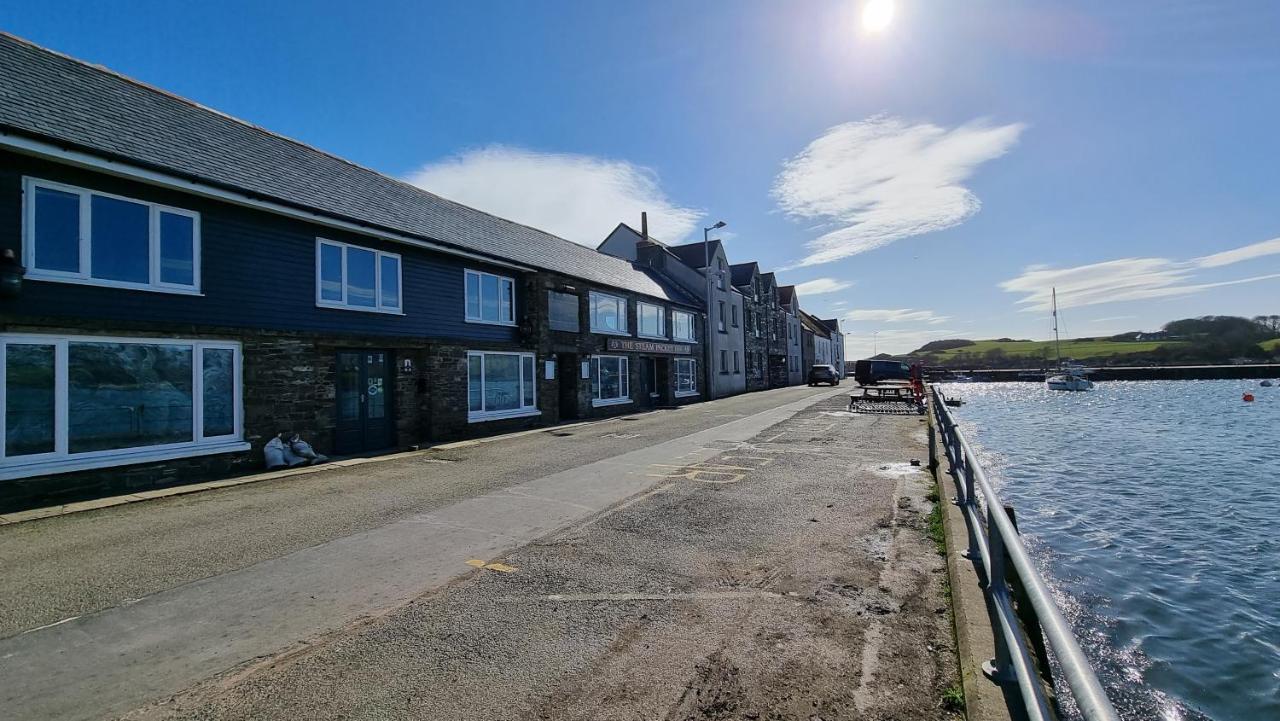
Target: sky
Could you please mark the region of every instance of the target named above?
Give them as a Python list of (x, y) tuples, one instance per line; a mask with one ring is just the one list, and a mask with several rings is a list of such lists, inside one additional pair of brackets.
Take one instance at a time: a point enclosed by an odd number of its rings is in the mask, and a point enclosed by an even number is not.
[(461, 202), (594, 246), (620, 221), (636, 225), (647, 210), (653, 236), (670, 243), (700, 241), (703, 228), (721, 219), (730, 262), (756, 261), (799, 289), (802, 306), (819, 317), (841, 319), (849, 358), (906, 351), (940, 338), (1050, 338), (1049, 294), (1056, 287), (1066, 336), (1086, 337), (1157, 328), (1172, 319), (1210, 314), (1256, 315), (1280, 312), (1280, 2), (919, 0), (810, 0), (434, 2), (43, 2), (0, 6), (0, 28), (64, 53), (105, 66)]

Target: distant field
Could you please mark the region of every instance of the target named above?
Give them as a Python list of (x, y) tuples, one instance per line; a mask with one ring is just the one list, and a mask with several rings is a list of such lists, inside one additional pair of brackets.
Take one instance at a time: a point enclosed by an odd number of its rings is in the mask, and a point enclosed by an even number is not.
[[(1103, 340), (1062, 340), (1061, 349), (1063, 357), (1081, 359), (1107, 357), (1115, 355), (1147, 352), (1161, 346), (1171, 346), (1182, 345), (1183, 341), (1150, 341), (1122, 342)], [(1056, 355), (1053, 341), (1006, 341), (985, 340), (976, 342), (972, 345), (934, 353), (941, 359), (949, 359), (961, 354), (976, 354), (980, 356), (995, 348), (1000, 348), (1008, 356), (1024, 356), (1037, 359), (1043, 356), (1055, 359)]]
[(1258, 344), (1265, 350), (1273, 352), (1280, 351), (1280, 338), (1275, 338)]

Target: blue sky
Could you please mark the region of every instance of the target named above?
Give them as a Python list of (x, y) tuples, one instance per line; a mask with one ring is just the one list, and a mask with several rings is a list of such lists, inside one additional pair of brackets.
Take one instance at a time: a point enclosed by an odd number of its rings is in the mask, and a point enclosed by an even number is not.
[(594, 245), (620, 220), (637, 224), (639, 209), (649, 209), (655, 235), (666, 241), (699, 240), (702, 226), (724, 218), (730, 259), (779, 268), (782, 282), (809, 283), (801, 303), (820, 316), (843, 318), (851, 358), (870, 354), (873, 332), (881, 351), (904, 352), (937, 337), (1049, 337), (1044, 297), (1056, 284), (1067, 334), (1077, 337), (1156, 327), (1168, 320), (1191, 315), (1280, 313), (1280, 240), (1280, 186), (1280, 2), (1052, 2), (896, 0), (891, 25), (873, 33), (861, 23), (864, 2), (364, 2), (44, 2), (0, 8), (0, 28), (74, 56), (106, 66), (458, 200)]

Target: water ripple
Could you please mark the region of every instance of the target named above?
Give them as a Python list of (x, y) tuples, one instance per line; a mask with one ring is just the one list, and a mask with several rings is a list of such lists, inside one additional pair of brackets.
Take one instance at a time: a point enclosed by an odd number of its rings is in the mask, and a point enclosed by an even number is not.
[[(1280, 501), (1280, 388), (1260, 388), (1250, 381), (1191, 381), (1187, 382), (1108, 382), (1085, 394), (1049, 392), (1039, 384), (974, 384), (946, 389), (966, 400), (955, 414), (997, 489), (1018, 511), (1019, 528), (1124, 719), (1212, 720), (1280, 719), (1280, 533), (1276, 528)], [(1240, 402), (1245, 389), (1256, 393), (1256, 403)]]

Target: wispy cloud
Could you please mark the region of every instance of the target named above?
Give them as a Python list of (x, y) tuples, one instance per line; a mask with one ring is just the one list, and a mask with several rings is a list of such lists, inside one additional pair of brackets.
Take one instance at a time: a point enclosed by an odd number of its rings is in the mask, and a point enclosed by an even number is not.
[(1280, 238), (1183, 261), (1161, 258), (1126, 258), (1061, 269), (1042, 265), (1030, 266), (1019, 276), (999, 283), (1005, 291), (1024, 295), (1016, 302), (1027, 311), (1042, 311), (1050, 309), (1052, 288), (1057, 288), (1059, 308), (1066, 308), (1116, 302), (1188, 295), (1215, 288), (1280, 278), (1280, 272), (1214, 282), (1196, 282), (1198, 271), (1221, 267), (1269, 255), (1280, 254)]
[(652, 170), (624, 161), (572, 154), (543, 153), (498, 144), (464, 152), (448, 159), (428, 164), (407, 176), (407, 181), (430, 192), (555, 234), (581, 244), (595, 247), (619, 222), (638, 223), (641, 211), (648, 211), (651, 234), (664, 241), (677, 242), (689, 235), (696, 227), (702, 211), (680, 206), (669, 199), (659, 186), (658, 177)]
[(811, 252), (796, 266), (818, 265), (871, 250), (908, 237), (953, 227), (979, 211), (982, 202), (963, 183), (984, 163), (1004, 155), (1017, 141), (1026, 126), (1020, 123), (995, 126), (980, 120), (950, 129), (927, 123), (912, 124), (897, 118), (881, 116), (833, 127), (784, 164), (772, 190), (780, 208), (795, 219), (814, 222), (826, 232), (806, 245)]
[(850, 321), (866, 321), (888, 323), (919, 323), (938, 324), (946, 322), (951, 317), (938, 315), (931, 310), (897, 309), (863, 309), (849, 312), (845, 317)]
[(797, 293), (802, 297), (837, 292), (851, 287), (854, 283), (847, 281), (842, 281), (831, 278), (824, 277), (800, 283), (795, 286)]

